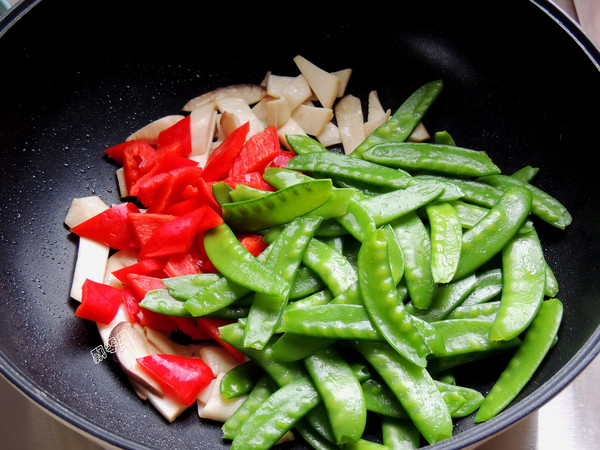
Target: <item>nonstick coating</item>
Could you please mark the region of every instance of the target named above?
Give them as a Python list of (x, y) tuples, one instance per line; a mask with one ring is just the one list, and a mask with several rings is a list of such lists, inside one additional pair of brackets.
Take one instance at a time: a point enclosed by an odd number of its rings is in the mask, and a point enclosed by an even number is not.
[[(218, 424), (199, 420), (193, 407), (171, 425), (135, 396), (114, 362), (107, 360), (95, 364), (90, 351), (101, 343), (94, 325), (73, 315), (76, 304), (68, 298), (77, 244), (62, 223), (72, 198), (97, 194), (109, 203), (119, 201), (114, 174), (116, 167), (102, 152), (155, 118), (178, 112), (187, 100), (212, 88), (234, 83), (259, 83), (269, 70), (282, 75), (298, 73), (291, 59), (299, 53), (327, 70), (354, 69), (348, 91), (365, 100), (369, 90), (377, 90), (384, 107), (394, 109), (417, 87), (438, 77), (445, 80), (444, 90), (424, 120), (430, 132), (448, 130), (460, 145), (487, 151), (506, 174), (528, 164), (541, 168), (536, 183), (567, 205), (575, 220), (565, 232), (538, 223), (548, 260), (558, 279), (565, 310), (559, 341), (514, 405), (495, 419), (475, 427), (471, 416), (457, 422), (455, 437), (435, 448), (459, 448), (490, 436), (542, 405), (574, 378), (599, 350), (600, 245), (598, 167), (592, 156), (598, 151), (596, 106), (600, 104), (600, 80), (597, 51), (574, 24), (546, 2), (503, 1), (407, 2), (395, 12), (378, 8), (369, 13), (364, 6), (341, 21), (315, 9), (306, 14), (260, 3), (237, 9), (230, 4), (190, 9), (190, 3), (47, 1), (18, 3), (0, 25), (0, 151), (2, 155), (0, 258), (0, 365), (5, 376), (41, 405), (82, 430), (123, 447), (190, 448), (226, 448)], [(483, 367), (458, 372), (459, 382), (487, 392), (506, 360), (501, 358)], [(300, 440), (288, 447), (303, 447)]]

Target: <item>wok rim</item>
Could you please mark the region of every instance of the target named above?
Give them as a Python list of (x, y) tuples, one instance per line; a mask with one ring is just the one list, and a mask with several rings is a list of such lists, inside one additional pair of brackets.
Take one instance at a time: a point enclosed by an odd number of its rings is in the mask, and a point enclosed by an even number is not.
[[(540, 408), (567, 387), (600, 353), (600, 325), (594, 333), (566, 364), (547, 381), (524, 399), (489, 421), (480, 424), (446, 440), (426, 447), (438, 449), (450, 449), (463, 448), (482, 443), (501, 433)], [(0, 374), (16, 389), (60, 422), (77, 432), (93, 440), (121, 448), (136, 449), (145, 449), (152, 448), (134, 441), (128, 437), (96, 424), (87, 417), (71, 409), (33, 382), (25, 373), (20, 370), (0, 351)], [(561, 8), (550, 0), (528, 0), (549, 16), (574, 40), (600, 71), (600, 47), (592, 41), (576, 20), (569, 15)], [(0, 39), (15, 24), (42, 0), (20, 0), (7, 11), (0, 19)]]

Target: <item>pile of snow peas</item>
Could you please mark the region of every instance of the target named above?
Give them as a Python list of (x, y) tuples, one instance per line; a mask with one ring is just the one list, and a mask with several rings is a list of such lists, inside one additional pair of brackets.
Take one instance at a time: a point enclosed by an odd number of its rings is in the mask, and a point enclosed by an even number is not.
[[(554, 197), (531, 184), (538, 169), (528, 166), (510, 175), (502, 173), (485, 152), (458, 147), (447, 131), (436, 132), (431, 142), (410, 142), (408, 138), (440, 93), (444, 83), (438, 79), (417, 89), (392, 115), (349, 155), (328, 150), (308, 135), (287, 135), (287, 142), (296, 155), (284, 168), (267, 168), (263, 177), (277, 190), (268, 192), (242, 186), (233, 189), (221, 182), (212, 189), (223, 211), (224, 223), (205, 233), (205, 251), (220, 274), (200, 274), (163, 280), (167, 288), (149, 293), (140, 305), (163, 314), (199, 317), (225, 317), (237, 320), (219, 329), (223, 340), (249, 358), (224, 376), (220, 388), (225, 399), (248, 395), (242, 406), (223, 424), (223, 436), (234, 449), (269, 448), (293, 429), (315, 448), (414, 448), (451, 438), (454, 419), (473, 415), (475, 423), (489, 420), (505, 409), (518, 395), (556, 341), (562, 315), (557, 281), (545, 258), (536, 228), (540, 226), (568, 227), (572, 219), (566, 208)], [(487, 394), (459, 384), (451, 369), (500, 354), (509, 354), (509, 362)], [(259, 230), (269, 246), (256, 258), (243, 248), (234, 233)], [(367, 420), (380, 420), (381, 442), (366, 439)]]

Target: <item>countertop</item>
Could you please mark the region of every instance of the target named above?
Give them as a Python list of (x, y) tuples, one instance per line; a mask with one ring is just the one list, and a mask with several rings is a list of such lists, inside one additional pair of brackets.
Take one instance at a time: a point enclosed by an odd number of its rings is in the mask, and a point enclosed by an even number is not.
[[(598, 418), (595, 413), (595, 409), (600, 402), (600, 355), (566, 388), (537, 411), (531, 414), (500, 434), (475, 447), (478, 450), (490, 450), (518, 448), (522, 450), (573, 449), (582, 450), (600, 448), (600, 430)], [(69, 448), (94, 450), (107, 448), (103, 443), (94, 441), (49, 414), (22, 394), (7, 382), (4, 378), (0, 377), (0, 433), (1, 439), (0, 448), (29, 450), (34, 449), (51, 450)], [(578, 21), (582, 27), (596, 42), (600, 42), (600, 0), (556, 0), (557, 4)], [(9, 6), (17, 0), (2, 0)]]

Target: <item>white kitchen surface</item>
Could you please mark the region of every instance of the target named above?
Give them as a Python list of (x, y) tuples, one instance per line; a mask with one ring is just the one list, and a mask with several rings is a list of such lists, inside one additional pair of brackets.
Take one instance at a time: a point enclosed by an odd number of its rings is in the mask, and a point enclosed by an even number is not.
[[(600, 421), (596, 413), (597, 406), (600, 402), (600, 355), (564, 390), (540, 409), (526, 417), (512, 427), (475, 448), (479, 450), (504, 450), (508, 449), (531, 450), (590, 450), (600, 448)], [(95, 450), (107, 447), (86, 437), (50, 415), (19, 392), (4, 379), (0, 377), (0, 449), (34, 450), (85, 449)], [(579, 21), (584, 29), (596, 42), (600, 42), (600, 0), (556, 0), (557, 4)], [(17, 0), (5, 0), (9, 5), (14, 4)]]

